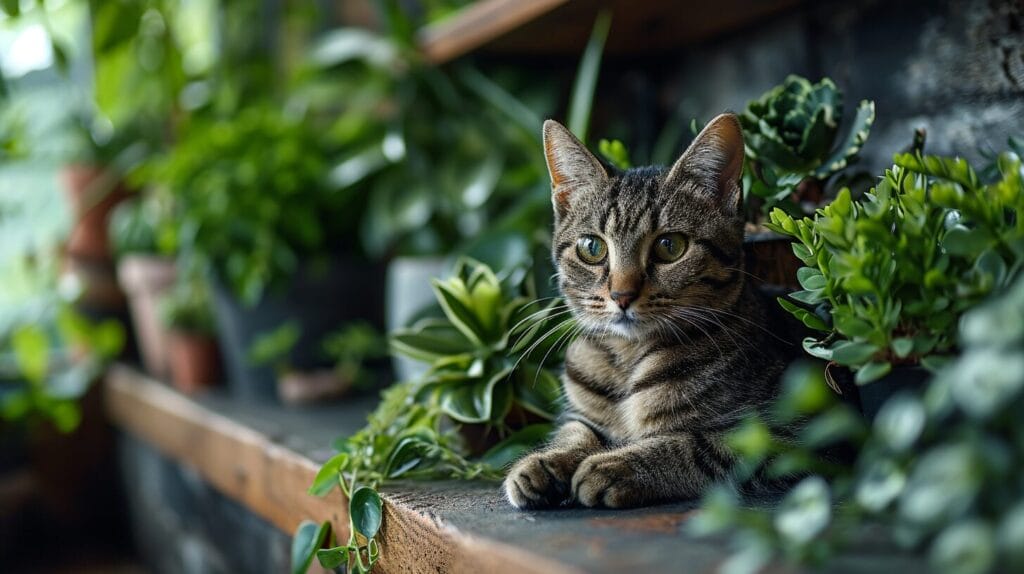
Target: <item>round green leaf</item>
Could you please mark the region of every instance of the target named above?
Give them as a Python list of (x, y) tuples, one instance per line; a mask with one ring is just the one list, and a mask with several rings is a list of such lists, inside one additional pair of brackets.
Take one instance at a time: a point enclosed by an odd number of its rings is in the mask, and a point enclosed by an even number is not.
[(973, 520), (971, 521), (954, 523), (944, 530), (932, 543), (930, 553), (931, 564), (937, 571), (955, 574), (983, 574), (991, 570), (995, 561), (995, 552), (994, 535), (991, 528), (983, 522)]
[(356, 531), (368, 539), (373, 538), (378, 532), (382, 519), (382, 501), (379, 495), (373, 488), (366, 486), (361, 486), (352, 495), (349, 506), (349, 510), (352, 523)]
[(314, 522), (306, 520), (299, 525), (293, 537), (291, 553), (291, 574), (305, 574), (309, 567), (317, 550), (322, 546), (330, 533), (331, 527), (330, 522), (326, 521), (319, 525)]
[(798, 544), (804, 544), (813, 539), (827, 527), (831, 519), (831, 500), (827, 483), (821, 477), (812, 476), (803, 480), (788, 493), (775, 517), (774, 524), (778, 532), (785, 538)]

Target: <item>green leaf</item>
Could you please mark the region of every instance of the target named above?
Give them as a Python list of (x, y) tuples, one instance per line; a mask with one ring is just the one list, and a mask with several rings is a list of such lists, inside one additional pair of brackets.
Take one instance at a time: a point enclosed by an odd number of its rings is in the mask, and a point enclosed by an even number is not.
[(349, 453), (340, 453), (333, 456), (321, 466), (312, 484), (307, 491), (309, 494), (320, 497), (325, 496), (337, 486), (338, 486), (339, 474), (343, 468), (347, 466), (349, 459)]
[(833, 322), (836, 330), (848, 337), (866, 338), (874, 332), (873, 328), (867, 321), (853, 316), (848, 308), (837, 308), (833, 313)]
[(317, 550), (322, 546), (329, 535), (331, 530), (330, 522), (326, 521), (319, 525), (314, 522), (306, 520), (299, 525), (293, 537), (291, 553), (291, 574), (305, 574), (309, 567)]
[(529, 363), (520, 365), (515, 375), (516, 379), (513, 391), (516, 400), (523, 408), (549, 420), (554, 419), (560, 411), (559, 405), (562, 396), (560, 380), (549, 370)]
[(433, 283), (435, 294), (445, 314), (455, 327), (472, 342), (480, 347), (485, 345), (483, 338), (485, 331), (484, 327), (479, 323), (476, 316), (468, 307), (453, 288), (444, 282), (434, 279)]
[(892, 367), (890, 363), (886, 362), (872, 362), (865, 365), (858, 370), (855, 376), (855, 383), (858, 385), (864, 385), (874, 381), (884, 376), (890, 372)]
[(864, 363), (872, 358), (879, 350), (877, 346), (870, 343), (850, 341), (842, 341), (835, 344), (832, 348), (834, 361), (840, 364), (848, 366), (856, 366)]
[(382, 519), (382, 501), (377, 491), (368, 486), (361, 486), (352, 495), (349, 506), (350, 517), (353, 525), (358, 532), (368, 539), (373, 538), (378, 532)]
[(49, 354), (49, 343), (45, 334), (40, 328), (34, 325), (27, 325), (18, 329), (14, 334), (11, 342), (15, 358), (22, 375), (31, 382), (38, 384), (43, 382), (48, 372)]
[(348, 562), (350, 548), (346, 546), (341, 546), (328, 549), (321, 549), (316, 552), (316, 556), (322, 567), (329, 570), (333, 570)]
[(0, 3), (0, 8), (10, 17), (18, 17), (20, 14), (20, 0), (3, 0)]
[(826, 286), (827, 282), (821, 271), (817, 269), (809, 267), (801, 267), (797, 272), (797, 278), (803, 288), (810, 291), (821, 290)]
[(821, 318), (781, 297), (777, 299), (781, 306), (795, 317), (804, 323), (808, 327), (812, 329), (824, 331), (828, 330), (827, 326)]
[(530, 425), (517, 431), (487, 451), (480, 460), (495, 469), (501, 469), (538, 447), (546, 439), (553, 429), (553, 425), (546, 423)]
[(910, 338), (902, 337), (900, 338), (896, 338), (891, 341), (890, 345), (895, 355), (900, 358), (906, 358), (913, 351), (914, 345), (914, 340)]
[(871, 127), (875, 119), (875, 107), (874, 102), (865, 100), (860, 102), (849, 133), (846, 138), (835, 150), (830, 157), (823, 162), (815, 171), (815, 176), (819, 179), (825, 179), (847, 167), (852, 159), (856, 157), (868, 138)]
[(610, 28), (611, 22), (611, 12), (603, 9), (597, 16), (590, 36), (581, 59), (571, 94), (568, 112), (568, 128), (582, 142), (586, 142), (593, 101), (599, 75), (602, 56)]
[(426, 320), (408, 329), (399, 329), (393, 332), (389, 338), (391, 349), (397, 353), (418, 360), (429, 363), (446, 356), (466, 354), (472, 352), (475, 348), (472, 342), (465, 337), (460, 330), (449, 323), (435, 320)]
[(509, 379), (509, 369), (505, 368), (488, 379), (476, 379), (471, 383), (460, 381), (442, 387), (440, 391), (440, 404), (445, 413), (458, 421), (466, 423), (479, 423), (493, 420), (497, 412), (503, 415), (511, 400), (511, 386)]
[(616, 167), (622, 170), (626, 170), (632, 167), (628, 151), (623, 143), (619, 140), (614, 140), (600, 139), (598, 149), (603, 157)]
[(960, 224), (948, 230), (942, 240), (942, 245), (950, 254), (973, 258), (977, 257), (993, 245), (996, 240), (984, 229), (980, 228), (970, 229)]
[(790, 293), (788, 296), (792, 299), (804, 304), (813, 306), (825, 300), (822, 290), (803, 290)]

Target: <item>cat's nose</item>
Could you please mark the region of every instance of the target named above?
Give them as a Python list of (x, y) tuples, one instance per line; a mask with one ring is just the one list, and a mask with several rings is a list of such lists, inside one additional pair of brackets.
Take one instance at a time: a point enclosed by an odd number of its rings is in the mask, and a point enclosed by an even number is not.
[(620, 309), (625, 310), (636, 300), (638, 295), (637, 291), (631, 291), (613, 291), (610, 295), (612, 299), (616, 302)]

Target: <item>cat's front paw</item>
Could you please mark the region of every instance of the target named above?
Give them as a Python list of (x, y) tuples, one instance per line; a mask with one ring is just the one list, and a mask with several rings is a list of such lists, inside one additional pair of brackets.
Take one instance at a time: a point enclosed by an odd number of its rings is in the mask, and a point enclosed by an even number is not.
[(571, 485), (573, 498), (583, 505), (589, 507), (626, 508), (641, 505), (644, 501), (644, 489), (638, 480), (636, 472), (625, 457), (608, 453), (593, 455), (585, 459), (580, 465), (573, 476)]
[(536, 453), (528, 456), (518, 462), (507, 475), (504, 484), (506, 496), (512, 505), (520, 509), (535, 509), (556, 507), (566, 502), (569, 497), (569, 486), (574, 466), (569, 456), (552, 453)]

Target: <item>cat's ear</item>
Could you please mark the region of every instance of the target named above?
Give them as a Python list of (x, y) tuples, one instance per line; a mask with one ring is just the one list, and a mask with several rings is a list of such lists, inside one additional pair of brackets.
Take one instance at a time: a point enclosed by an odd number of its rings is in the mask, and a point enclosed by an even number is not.
[(716, 117), (700, 132), (686, 151), (671, 168), (667, 180), (670, 184), (674, 182), (680, 183), (685, 178), (695, 178), (714, 193), (729, 213), (739, 213), (742, 201), (742, 185), (741, 181), (744, 156), (744, 146), (742, 132), (738, 119), (734, 114), (726, 113)]
[(565, 127), (553, 120), (546, 120), (543, 126), (543, 143), (546, 161), (552, 184), (552, 201), (557, 217), (563, 217), (573, 196), (585, 189), (600, 189), (607, 183), (608, 173), (594, 155)]

